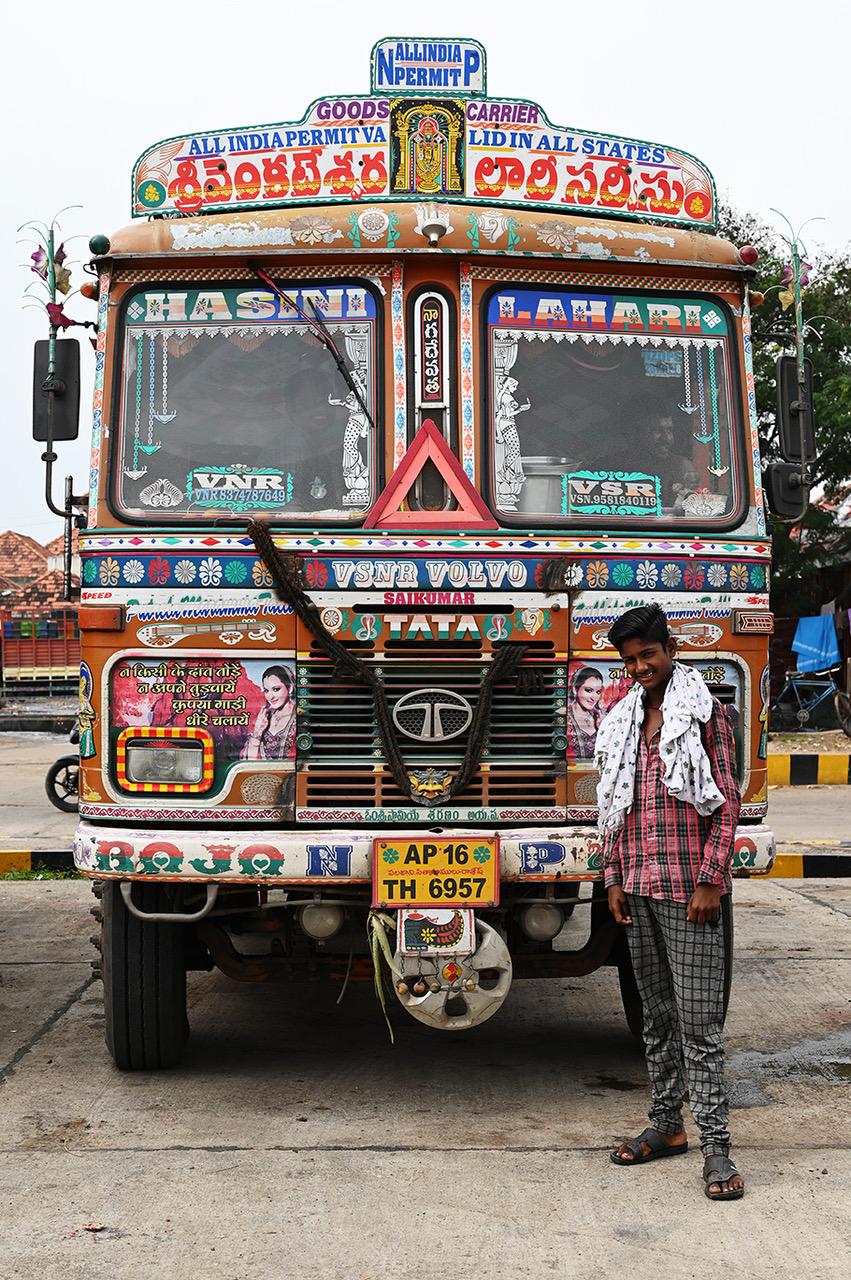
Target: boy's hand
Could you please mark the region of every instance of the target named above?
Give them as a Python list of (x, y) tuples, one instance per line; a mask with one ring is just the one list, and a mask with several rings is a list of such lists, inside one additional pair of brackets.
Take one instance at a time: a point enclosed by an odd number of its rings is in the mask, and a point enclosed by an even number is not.
[(608, 905), (618, 925), (632, 925), (632, 919), (628, 912), (628, 901), (623, 889), (620, 885), (611, 885), (608, 890)]
[(687, 918), (690, 922), (699, 923), (707, 923), (716, 921), (720, 913), (720, 901), (721, 891), (719, 887), (704, 884), (700, 884), (696, 888), (688, 903), (687, 912)]

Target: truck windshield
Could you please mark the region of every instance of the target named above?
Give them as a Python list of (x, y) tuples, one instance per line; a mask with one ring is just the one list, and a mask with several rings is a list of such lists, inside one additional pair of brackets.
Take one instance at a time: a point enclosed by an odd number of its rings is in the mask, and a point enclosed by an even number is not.
[[(325, 348), (298, 312), (269, 290), (253, 287), (214, 289), (185, 284), (133, 293), (125, 305), (119, 455), (114, 489), (119, 510), (134, 518), (226, 516), (230, 513), (258, 512), (285, 518), (351, 519), (363, 514), (374, 500), (377, 441), (368, 419)], [(377, 308), (373, 292), (364, 284), (321, 283), (302, 286), (286, 283), (285, 292), (302, 310), (314, 303), (374, 418)]]
[(491, 488), (497, 512), (516, 519), (574, 523), (730, 523), (737, 512), (740, 491), (731, 402), (731, 333), (724, 306), (706, 298), (593, 293), (502, 287), (490, 296), (487, 312), (491, 438)]

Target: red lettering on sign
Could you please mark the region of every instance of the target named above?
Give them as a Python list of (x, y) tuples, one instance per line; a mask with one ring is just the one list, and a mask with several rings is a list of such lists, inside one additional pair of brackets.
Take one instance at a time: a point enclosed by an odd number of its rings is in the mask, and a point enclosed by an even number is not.
[(174, 199), (176, 208), (185, 211), (196, 210), (202, 206), (202, 191), (195, 162), (191, 160), (183, 160), (177, 166), (177, 176), (171, 183), (168, 190), (169, 197)]

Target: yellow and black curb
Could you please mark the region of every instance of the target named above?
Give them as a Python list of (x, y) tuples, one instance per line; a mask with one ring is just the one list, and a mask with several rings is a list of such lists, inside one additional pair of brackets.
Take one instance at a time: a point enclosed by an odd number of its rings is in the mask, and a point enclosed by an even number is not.
[(73, 872), (74, 868), (71, 850), (36, 851), (24, 850), (0, 850), (0, 876), (14, 871), (31, 872), (46, 871)]
[(768, 780), (769, 785), (824, 785), (851, 784), (851, 753), (801, 753), (769, 754), (767, 762)]
[(772, 878), (794, 879), (813, 878), (817, 879), (851, 877), (851, 840), (845, 840), (811, 842), (783, 842), (777, 852), (774, 864), (768, 876)]

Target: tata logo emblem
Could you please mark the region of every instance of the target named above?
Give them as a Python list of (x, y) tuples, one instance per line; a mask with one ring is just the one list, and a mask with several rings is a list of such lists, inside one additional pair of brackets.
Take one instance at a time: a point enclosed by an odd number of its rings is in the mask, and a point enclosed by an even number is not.
[(440, 743), (460, 736), (468, 727), (472, 720), (473, 712), (470, 703), (457, 693), (443, 689), (424, 689), (405, 694), (395, 705), (392, 714), (395, 725), (407, 737), (424, 743)]

